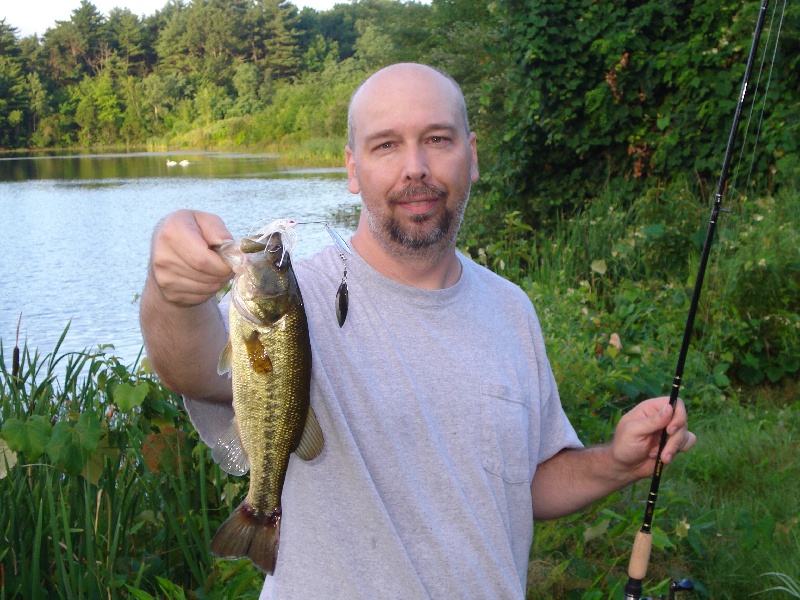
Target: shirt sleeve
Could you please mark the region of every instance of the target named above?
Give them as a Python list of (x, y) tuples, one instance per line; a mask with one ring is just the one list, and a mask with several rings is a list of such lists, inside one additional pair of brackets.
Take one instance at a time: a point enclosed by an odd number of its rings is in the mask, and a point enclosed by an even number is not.
[[(208, 446), (213, 448), (222, 435), (229, 426), (234, 416), (233, 406), (229, 404), (224, 404), (191, 398), (187, 396), (183, 396), (184, 405), (191, 422), (196, 429), (202, 441)], [(228, 311), (230, 300), (229, 294), (223, 297), (219, 304), (219, 308), (227, 331), (229, 331), (229, 320)]]
[(578, 437), (562, 406), (555, 378), (548, 358), (540, 325), (535, 311), (533, 309), (530, 324), (536, 363), (538, 385), (539, 403), (538, 453), (537, 464), (541, 464), (561, 451), (568, 448), (575, 449), (582, 448), (583, 444)]

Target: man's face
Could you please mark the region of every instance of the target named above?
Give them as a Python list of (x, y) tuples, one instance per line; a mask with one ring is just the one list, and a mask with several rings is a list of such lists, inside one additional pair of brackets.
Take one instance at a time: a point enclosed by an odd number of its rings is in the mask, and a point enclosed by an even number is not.
[(349, 191), (360, 194), (371, 234), (389, 251), (418, 255), (447, 248), (455, 239), (467, 202), (471, 185), (478, 177), (475, 135), (466, 131), (458, 92), (451, 82), (435, 71), (416, 65), (403, 65), (380, 73), (365, 84), (354, 99), (352, 115), (354, 130), (353, 146), (346, 149)]

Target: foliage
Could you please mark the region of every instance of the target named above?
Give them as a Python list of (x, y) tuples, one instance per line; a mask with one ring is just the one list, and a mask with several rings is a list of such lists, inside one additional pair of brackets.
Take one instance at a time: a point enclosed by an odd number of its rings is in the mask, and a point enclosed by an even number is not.
[(781, 585), (766, 589), (764, 592), (777, 591), (785, 592), (794, 598), (800, 598), (800, 584), (788, 575), (776, 572), (770, 572), (763, 575), (777, 579)]
[[(509, 214), (495, 232), (495, 240), (481, 247), (467, 233), (462, 244), (480, 262), (522, 285), (555, 328), (549, 346), (572, 356), (567, 367), (577, 370), (574, 381), (593, 380), (585, 370), (594, 365), (625, 363), (627, 383), (605, 378), (590, 392), (594, 398), (586, 407), (595, 412), (614, 394), (634, 400), (663, 391), (671, 378), (676, 345), (680, 342), (708, 222), (705, 208), (697, 204), (685, 184), (679, 183), (665, 188), (654, 188), (635, 198), (625, 210), (618, 195), (607, 193), (591, 202), (574, 219), (557, 221), (544, 230), (532, 231), (517, 212)], [(796, 376), (800, 368), (800, 250), (797, 244), (800, 215), (796, 191), (787, 190), (776, 196), (752, 200), (734, 197), (729, 222), (721, 225), (695, 324), (695, 337), (690, 348), (684, 380), (691, 383), (694, 373), (711, 373), (709, 380), (697, 386), (714, 397), (733, 380), (749, 385)], [(580, 349), (570, 332), (578, 327), (592, 333)], [(610, 335), (615, 334), (619, 348), (609, 347)], [(586, 395), (576, 390), (576, 399)]]
[[(520, 209), (524, 221), (532, 225), (560, 211), (570, 213), (585, 199), (599, 196), (606, 187), (638, 193), (656, 178), (675, 180), (692, 175), (706, 190), (717, 175), (755, 22), (756, 4), (737, 1), (663, 2), (656, 0), (633, 0), (623, 3), (498, 1), (496, 18), (506, 24), (506, 47), (511, 59), (507, 84), (500, 89), (505, 119), (497, 139), (497, 155), (487, 186), (491, 191), (487, 203), (495, 215)], [(789, 164), (798, 144), (797, 75), (796, 32), (782, 38), (779, 53), (773, 50), (780, 13), (762, 43), (767, 68), (775, 67), (769, 87), (769, 109), (759, 124), (761, 145), (749, 177), (760, 191), (792, 182), (797, 170)], [(783, 32), (800, 18), (800, 10), (792, 6), (784, 15)], [(765, 106), (764, 96), (760, 96), (755, 112)], [(755, 136), (751, 135), (745, 148), (749, 151)]]
[(3, 575), (0, 594), (3, 598), (86, 597), (130, 598), (179, 591), (187, 597), (257, 598), (262, 578), (248, 564), (213, 561), (208, 551), (209, 537), (244, 495), (243, 483), (228, 478), (211, 461), (207, 448), (201, 444), (180, 407), (180, 398), (160, 386), (144, 365), (128, 369), (104, 351), (58, 354), (59, 343), (53, 353), (45, 356), (22, 349), (18, 372), (8, 370), (0, 342), (0, 415), (0, 499), (4, 508), (0, 513), (0, 571)]

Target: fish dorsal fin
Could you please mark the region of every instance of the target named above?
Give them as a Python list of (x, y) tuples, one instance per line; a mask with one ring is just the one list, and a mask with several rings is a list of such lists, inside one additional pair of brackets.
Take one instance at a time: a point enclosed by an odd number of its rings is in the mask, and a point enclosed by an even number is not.
[(232, 371), (232, 345), (230, 339), (221, 353), (218, 362), (217, 371), (219, 375), (223, 375), (227, 373), (230, 378)]
[(238, 476), (246, 474), (250, 469), (250, 464), (240, 440), (236, 418), (231, 420), (230, 425), (220, 437), (212, 450), (212, 457), (214, 461), (218, 463), (221, 469), (230, 474)]
[(302, 437), (295, 451), (298, 457), (306, 461), (311, 460), (317, 457), (323, 449), (324, 443), (323, 434), (315, 414), (311, 406), (309, 406), (306, 422)]

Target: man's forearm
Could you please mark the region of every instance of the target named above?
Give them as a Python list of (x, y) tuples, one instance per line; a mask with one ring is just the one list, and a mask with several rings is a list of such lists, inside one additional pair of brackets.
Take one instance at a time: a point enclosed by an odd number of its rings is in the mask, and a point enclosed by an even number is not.
[(622, 488), (636, 480), (631, 474), (619, 470), (614, 463), (610, 445), (603, 445), (582, 449), (571, 449), (563, 450), (538, 466), (531, 487), (534, 519), (550, 519), (557, 518), (578, 512), (598, 500)]
[(141, 299), (140, 310), (140, 321), (148, 359), (164, 385), (177, 392), (193, 398), (229, 402), (231, 397), (231, 386), (229, 378), (217, 374), (218, 358), (227, 341), (227, 333), (214, 298), (196, 306), (184, 307), (168, 302), (150, 274)]

